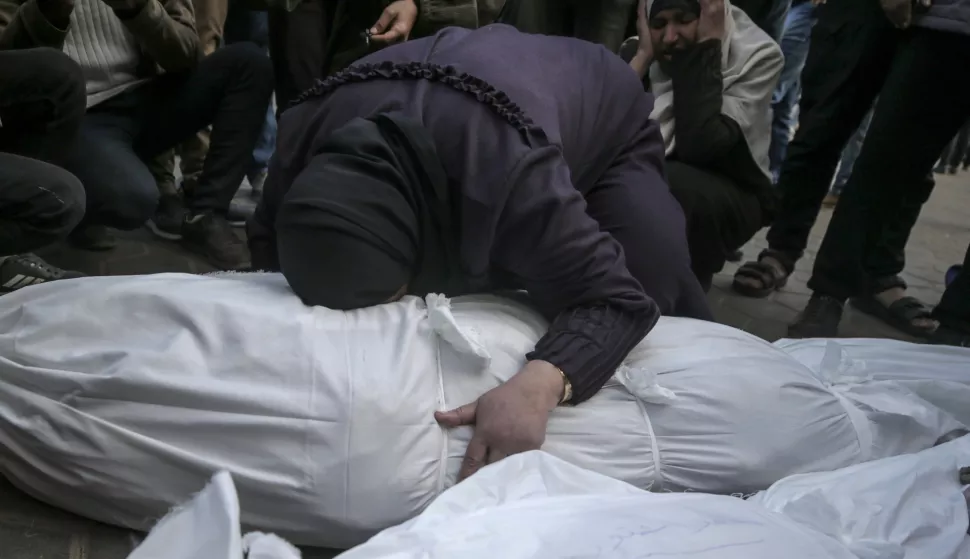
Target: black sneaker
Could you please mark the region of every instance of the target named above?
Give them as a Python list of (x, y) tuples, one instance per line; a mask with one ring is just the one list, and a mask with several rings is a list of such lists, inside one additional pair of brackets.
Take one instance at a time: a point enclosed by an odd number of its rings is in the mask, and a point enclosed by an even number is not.
[(158, 237), (168, 240), (182, 240), (182, 226), (186, 216), (187, 212), (183, 205), (181, 198), (177, 195), (168, 194), (160, 197), (159, 202), (154, 215), (146, 224), (149, 229)]
[(114, 249), (117, 245), (117, 239), (114, 235), (107, 227), (100, 225), (80, 225), (68, 237), (69, 244), (79, 249), (93, 251), (106, 251)]
[(788, 328), (788, 338), (821, 338), (836, 337), (838, 333), (838, 327), (844, 311), (845, 302), (826, 295), (813, 294), (805, 308)]
[(8, 293), (26, 287), (57, 280), (84, 277), (81, 273), (61, 269), (51, 265), (36, 255), (30, 254), (8, 256), (0, 264), (0, 293)]
[(235, 234), (227, 220), (223, 217), (210, 213), (187, 214), (182, 226), (182, 242), (187, 248), (203, 257), (216, 267), (222, 270), (245, 270), (250, 268), (250, 257), (244, 242)]

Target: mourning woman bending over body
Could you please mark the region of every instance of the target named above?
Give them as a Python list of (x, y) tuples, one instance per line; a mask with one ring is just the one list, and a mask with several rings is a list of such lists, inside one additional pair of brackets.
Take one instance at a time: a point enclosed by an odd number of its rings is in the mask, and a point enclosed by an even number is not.
[(452, 295), (507, 289), (525, 290), (552, 323), (517, 376), (470, 404), (435, 416), (443, 426), (476, 425), (462, 468), (461, 478), (507, 455), (541, 447), (549, 414), (559, 403), (579, 404), (596, 393), (663, 314), (710, 319), (704, 293), (691, 270), (683, 213), (664, 180), (664, 142), (657, 124), (649, 118), (654, 103), (631, 68), (605, 48), (575, 39), (523, 34), (508, 26), (492, 25), (473, 31), (451, 27), (431, 37), (387, 48), (318, 84), (283, 115), (263, 202), (247, 226), (255, 268), (281, 271), (303, 302), (335, 309), (355, 309), (393, 301), (407, 294), (442, 293)]

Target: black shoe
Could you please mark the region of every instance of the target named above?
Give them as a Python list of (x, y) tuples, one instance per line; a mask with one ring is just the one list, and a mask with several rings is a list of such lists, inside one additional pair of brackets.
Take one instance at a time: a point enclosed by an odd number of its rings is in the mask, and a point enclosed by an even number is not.
[(117, 245), (117, 239), (114, 235), (107, 227), (99, 225), (83, 225), (78, 227), (69, 235), (68, 240), (69, 244), (79, 249), (93, 251), (106, 251), (114, 249)]
[(728, 262), (736, 263), (741, 261), (744, 257), (743, 251), (739, 249), (728, 254), (726, 258)]
[(179, 196), (170, 194), (161, 196), (154, 216), (145, 225), (156, 235), (161, 238), (174, 241), (182, 239), (182, 226), (187, 212)]
[(958, 168), (955, 166), (951, 166), (947, 168), (947, 173), (951, 175), (956, 175), (958, 172)]
[(838, 333), (838, 327), (844, 311), (845, 302), (826, 295), (813, 294), (805, 308), (788, 328), (788, 338), (820, 338), (836, 337)]
[(26, 287), (57, 280), (84, 277), (82, 273), (64, 270), (51, 265), (36, 255), (30, 254), (8, 256), (0, 264), (0, 293), (8, 293)]
[(227, 220), (223, 217), (210, 213), (187, 214), (182, 226), (182, 243), (190, 250), (202, 256), (214, 266), (222, 270), (246, 270), (250, 268), (250, 257), (244, 242), (236, 236)]

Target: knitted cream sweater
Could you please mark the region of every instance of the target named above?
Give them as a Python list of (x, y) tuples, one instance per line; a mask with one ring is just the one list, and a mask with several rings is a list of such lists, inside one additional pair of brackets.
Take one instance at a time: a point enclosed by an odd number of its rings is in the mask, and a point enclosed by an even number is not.
[(137, 76), (140, 59), (140, 51), (134, 37), (109, 7), (100, 0), (76, 0), (64, 46), (64, 52), (81, 66), (86, 80), (87, 104), (89, 108), (146, 81)]

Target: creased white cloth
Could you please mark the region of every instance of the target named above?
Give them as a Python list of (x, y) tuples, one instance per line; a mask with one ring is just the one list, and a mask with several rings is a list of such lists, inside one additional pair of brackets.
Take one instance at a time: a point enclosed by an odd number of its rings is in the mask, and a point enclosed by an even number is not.
[[(741, 10), (731, 5), (730, 0), (724, 0), (725, 14), (725, 35), (722, 41), (722, 61), (721, 66), (723, 86), (722, 113), (736, 122), (740, 128), (755, 162), (766, 176), (770, 177), (768, 152), (770, 144), (771, 110), (772, 95), (784, 63), (784, 58), (778, 45)], [(660, 124), (667, 156), (676, 150), (676, 136), (673, 82), (661, 69), (659, 63), (655, 62), (649, 68), (651, 90), (655, 98), (655, 105), (651, 117)], [(646, 8), (648, 15), (654, 0), (648, 0)]]
[[(656, 557), (679, 559), (970, 559), (970, 538), (967, 534), (968, 504), (956, 472), (970, 461), (970, 436), (919, 453), (879, 460), (834, 471), (787, 477), (748, 499), (702, 494), (651, 494), (624, 483), (574, 466), (540, 451), (519, 454), (492, 465), (442, 494), (414, 519), (384, 531), (362, 545), (341, 555), (339, 559), (573, 559), (579, 557), (621, 559)], [(238, 504), (230, 476), (224, 472), (215, 475), (207, 488), (162, 521), (129, 559), (241, 559), (239, 549), (248, 550), (248, 559), (300, 559), (299, 551), (272, 534), (250, 533), (239, 544)]]
[[(0, 297), (0, 474), (38, 499), (99, 521), (145, 530), (222, 469), (230, 473), (239, 495), (242, 524), (302, 544), (337, 548), (358, 544), (383, 529), (414, 517), (454, 482), (473, 429), (443, 430), (432, 413), (470, 402), (515, 375), (548, 326), (542, 316), (527, 306), (494, 296), (406, 298), (399, 302), (346, 312), (304, 306), (279, 274), (236, 274), (213, 276), (165, 274), (127, 277), (95, 277), (46, 283)], [(551, 414), (543, 450), (567, 462), (653, 492), (755, 493), (789, 474), (830, 470), (868, 460), (925, 449), (961, 424), (913, 392), (890, 382), (825, 378), (762, 339), (724, 325), (664, 316), (603, 389), (580, 406), (560, 407)], [(910, 370), (911, 378), (940, 378), (935, 369), (970, 371), (970, 349)]]

